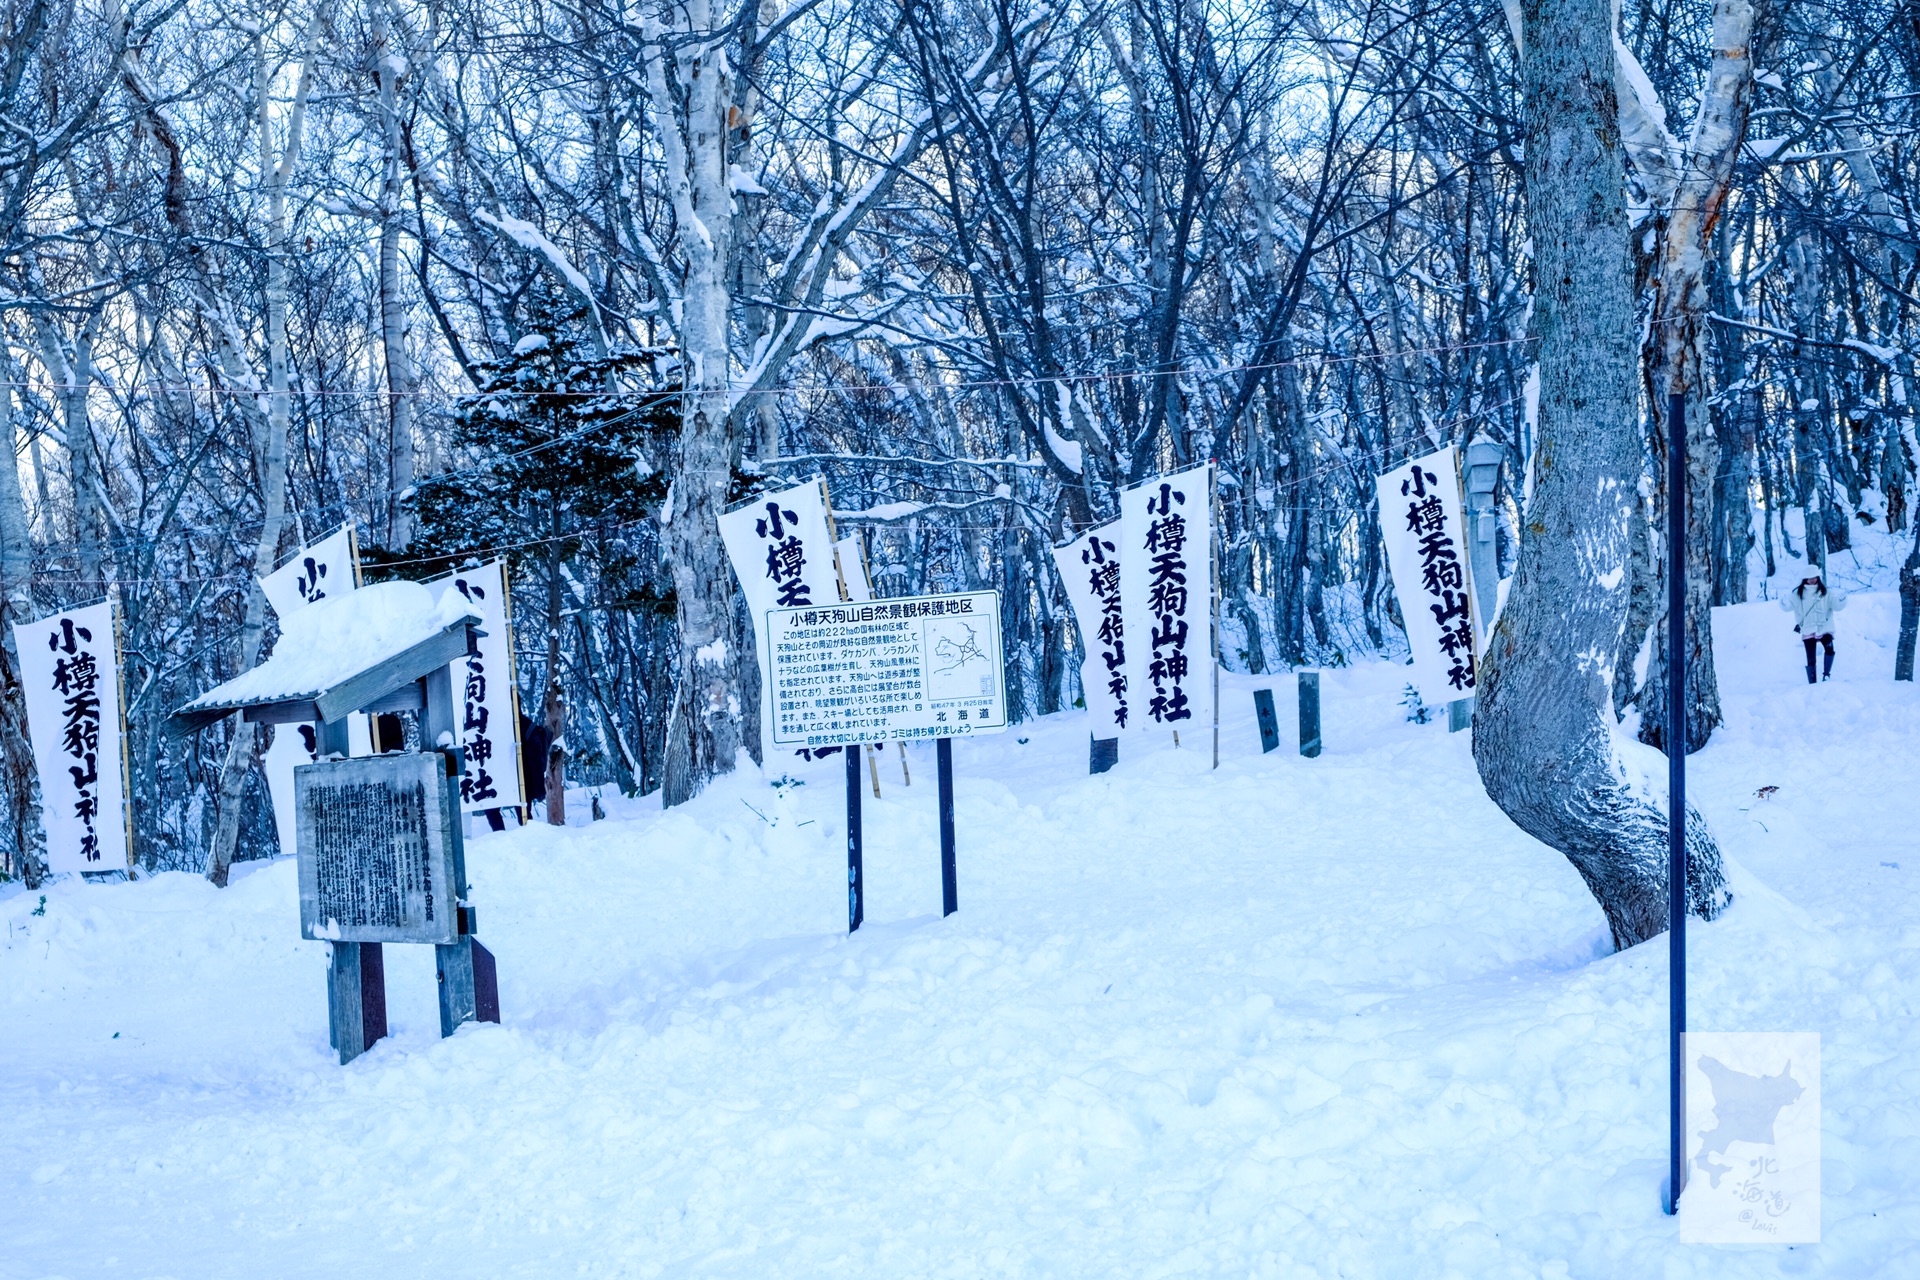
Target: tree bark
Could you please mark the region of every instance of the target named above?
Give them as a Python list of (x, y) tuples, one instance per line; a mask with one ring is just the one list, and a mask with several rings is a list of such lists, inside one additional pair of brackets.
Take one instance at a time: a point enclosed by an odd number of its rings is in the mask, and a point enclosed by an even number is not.
[[(1711, 307), (1707, 277), (1714, 231), (1731, 184), (1734, 165), (1745, 136), (1753, 89), (1753, 42), (1765, 0), (1716, 0), (1712, 33), (1713, 52), (1693, 131), (1681, 158), (1679, 178), (1669, 206), (1661, 246), (1651, 340), (1655, 346), (1654, 413), (1663, 435), (1674, 425), (1666, 419), (1671, 396), (1684, 396), (1687, 467), (1686, 546), (1686, 751), (1702, 749), (1722, 719), (1713, 655), (1711, 620), (1716, 552), (1714, 512), (1719, 491), (1720, 440), (1708, 401), (1706, 319)], [(1668, 679), (1666, 646), (1656, 644), (1642, 705), (1664, 707)], [(1647, 714), (1641, 721), (1641, 741), (1670, 751), (1665, 716)]]
[(411, 541), (411, 519), (402, 501), (414, 482), (414, 370), (406, 345), (406, 309), (400, 283), (399, 256), (402, 227), (401, 210), (406, 169), (398, 99), (398, 84), (405, 61), (392, 39), (391, 24), (385, 6), (374, 4), (374, 48), (379, 108), (383, 122), (384, 174), (378, 213), (380, 233), (378, 266), (384, 362), (389, 395), (390, 442), (387, 544), (392, 549), (405, 549)]
[(733, 771), (744, 737), (744, 707), (732, 634), (734, 584), (717, 523), (727, 502), (734, 455), (730, 429), (729, 262), (732, 225), (726, 141), (733, 82), (722, 33), (716, 31), (712, 0), (692, 0), (677, 16), (672, 53), (665, 30), (652, 28), (659, 44), (648, 62), (648, 81), (654, 120), (665, 154), (666, 182), (685, 236), (687, 264), (682, 299), (681, 339), (684, 355), (680, 453), (661, 538), (674, 578), (681, 649), (675, 719), (669, 727), (662, 803), (672, 807), (693, 798), (713, 777)]
[[(272, 136), (270, 77), (263, 42), (255, 37), (257, 120), (260, 171), (268, 178), (268, 227), (265, 302), (270, 393), (264, 440), (257, 464), (262, 491), (262, 525), (250, 565), (256, 577), (272, 569), (286, 514), (287, 450), (290, 404), (287, 322), (289, 287), (286, 255), (290, 224), (287, 190), (302, 149), (304, 111), (310, 91), (322, 13), (309, 19), (302, 65), (288, 119), (287, 137), (276, 162)], [(206, 875), (215, 886), (225, 887), (238, 840), (245, 780), (257, 761), (259, 741), (255, 725), (242, 721), (236, 725), (217, 780), (217, 821)], [(240, 638), (239, 668), (246, 671), (258, 663), (265, 626), (267, 601), (256, 583), (249, 593)]]
[(32, 569), (32, 550), (18, 473), (12, 383), (14, 376), (11, 352), (0, 346), (0, 440), (6, 453), (0, 459), (0, 782), (9, 822), (8, 843), (13, 853), (9, 873), (20, 876), (29, 888), (37, 888), (44, 876), (37, 773), (26, 731), (26, 712), (12, 625), (31, 620), (33, 611), (28, 583)]
[[(1523, 526), (1514, 582), (1484, 659), (1472, 749), (1490, 796), (1520, 827), (1568, 856), (1600, 903), (1617, 947), (1629, 947), (1666, 929), (1667, 832), (1657, 771), (1614, 728), (1609, 711), (1612, 664), (1625, 618), (1627, 531), (1639, 462), (1635, 442), (1636, 342), (1609, 4), (1606, 0), (1525, 0), (1526, 200), (1535, 256), (1534, 320), (1541, 377), (1534, 487)], [(1702, 820), (1689, 824), (1689, 908), (1702, 916), (1717, 915), (1726, 903), (1718, 851)]]

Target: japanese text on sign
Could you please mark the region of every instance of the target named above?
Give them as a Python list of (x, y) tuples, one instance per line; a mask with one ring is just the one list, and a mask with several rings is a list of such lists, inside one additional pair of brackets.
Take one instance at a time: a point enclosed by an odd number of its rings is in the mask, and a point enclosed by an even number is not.
[(103, 602), (14, 627), (30, 736), (39, 779), (49, 868), (54, 871), (93, 872), (124, 869), (127, 863), (120, 709), (113, 605)]
[(1449, 448), (1408, 463), (1378, 478), (1377, 493), (1382, 533), (1414, 663), (1414, 682), (1425, 699), (1447, 701), (1473, 696), (1476, 688), (1476, 640), (1454, 449)]
[(771, 610), (766, 614), (771, 671), (773, 744), (814, 747), (995, 732), (1007, 727), (997, 592), (977, 592), (856, 604)]
[(303, 937), (339, 941), (450, 943), (455, 937), (451, 896), (455, 879), (452, 857), (452, 814), (444, 781), (445, 758), (437, 751), (325, 762), (295, 770), (299, 816), (298, 863)]

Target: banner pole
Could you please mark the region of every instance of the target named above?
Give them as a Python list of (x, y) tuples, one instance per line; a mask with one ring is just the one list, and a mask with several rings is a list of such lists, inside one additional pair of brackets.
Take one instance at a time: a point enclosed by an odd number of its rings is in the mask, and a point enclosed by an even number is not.
[(1220, 641), (1221, 585), (1220, 560), (1220, 531), (1217, 459), (1211, 459), (1209, 464), (1210, 578), (1211, 612), (1210, 625), (1212, 710), (1212, 768), (1217, 769), (1219, 765)]
[(943, 897), (943, 918), (957, 912), (957, 873), (956, 866), (954, 793), (951, 737), (941, 736), (936, 741)]
[(856, 743), (844, 746), (845, 770), (847, 835), (849, 933), (856, 932), (863, 922), (864, 911), (863, 894), (862, 808), (860, 768), (861, 745)]
[(1669, 398), (1667, 525), (1668, 588), (1667, 603), (1669, 818), (1670, 1070), (1668, 1214), (1675, 1214), (1685, 1182), (1683, 1157), (1684, 1101), (1683, 1041), (1686, 1027), (1686, 987), (1685, 950), (1687, 857), (1686, 848), (1687, 661), (1686, 644), (1686, 506), (1685, 395), (1676, 393)]

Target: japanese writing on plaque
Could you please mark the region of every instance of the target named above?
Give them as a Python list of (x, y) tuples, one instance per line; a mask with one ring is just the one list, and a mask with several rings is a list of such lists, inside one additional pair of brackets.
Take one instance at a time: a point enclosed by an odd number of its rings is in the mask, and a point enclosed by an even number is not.
[(766, 617), (771, 658), (773, 744), (818, 747), (887, 740), (961, 735), (1003, 729), (1006, 724), (997, 596), (993, 591), (955, 595), (770, 611)]
[(1108, 692), (1114, 703), (1113, 717), (1116, 727), (1125, 728), (1127, 713), (1124, 637), (1119, 582), (1119, 566), (1114, 543), (1095, 534), (1081, 551), (1081, 562), (1087, 567), (1090, 593), (1098, 603), (1100, 620), (1092, 639), (1105, 669), (1104, 676)]
[[(465, 766), (460, 785), (463, 804), (478, 806), (488, 801), (498, 801), (500, 793), (491, 770), (495, 750), (485, 657), (477, 640), (470, 640), (469, 651), (464, 663), (462, 739)], [(484, 610), (489, 592), (487, 586), (463, 575), (454, 577), (453, 585), (466, 599)]]
[(445, 758), (437, 751), (325, 762), (299, 768), (295, 774), (299, 819), (298, 854), (303, 937), (338, 941), (453, 942), (451, 807), (445, 793)]
[[(1147, 606), (1149, 621), (1147, 678), (1152, 687), (1145, 710), (1156, 722), (1172, 726), (1193, 716), (1185, 684), (1192, 670), (1187, 651), (1192, 632), (1188, 622), (1189, 587), (1187, 494), (1162, 481), (1146, 504), (1150, 519), (1141, 549), (1148, 561)], [(1196, 506), (1204, 513), (1206, 498), (1202, 493)], [(1201, 568), (1202, 583), (1208, 568)]]
[(98, 760), (101, 731), (101, 671), (93, 653), (82, 645), (93, 640), (92, 630), (76, 626), (71, 618), (63, 617), (48, 639), (49, 649), (56, 654), (52, 676), (53, 688), (62, 701), (61, 748), (71, 763), (63, 763), (74, 787), (73, 814), (81, 826), (80, 853), (85, 862), (101, 862), (98, 822), (100, 817)]
[(1475, 689), (1474, 637), (1468, 590), (1459, 549), (1454, 533), (1459, 521), (1449, 521), (1437, 474), (1416, 463), (1399, 487), (1405, 506), (1406, 532), (1413, 536), (1419, 561), (1419, 590), (1428, 598), (1424, 602), (1439, 628), (1438, 642), (1450, 661), (1445, 676), (1450, 686), (1464, 696)]
[(49, 868), (57, 872), (99, 872), (124, 868), (128, 854), (121, 744), (121, 717), (113, 604), (106, 602), (62, 611), (34, 622), (14, 624), (21, 688), (41, 794), (41, 811)]

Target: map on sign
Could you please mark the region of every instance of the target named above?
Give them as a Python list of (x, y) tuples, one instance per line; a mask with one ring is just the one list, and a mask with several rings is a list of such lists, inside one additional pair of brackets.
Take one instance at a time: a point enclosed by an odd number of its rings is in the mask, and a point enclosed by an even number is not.
[(1692, 1243), (1811, 1243), (1819, 1240), (1819, 1036), (1812, 1033), (1688, 1033), (1685, 1038), (1686, 1086), (1687, 1178), (1680, 1201), (1682, 1241)]
[(767, 611), (774, 745), (814, 747), (995, 732), (1007, 727), (997, 592), (991, 591)]

